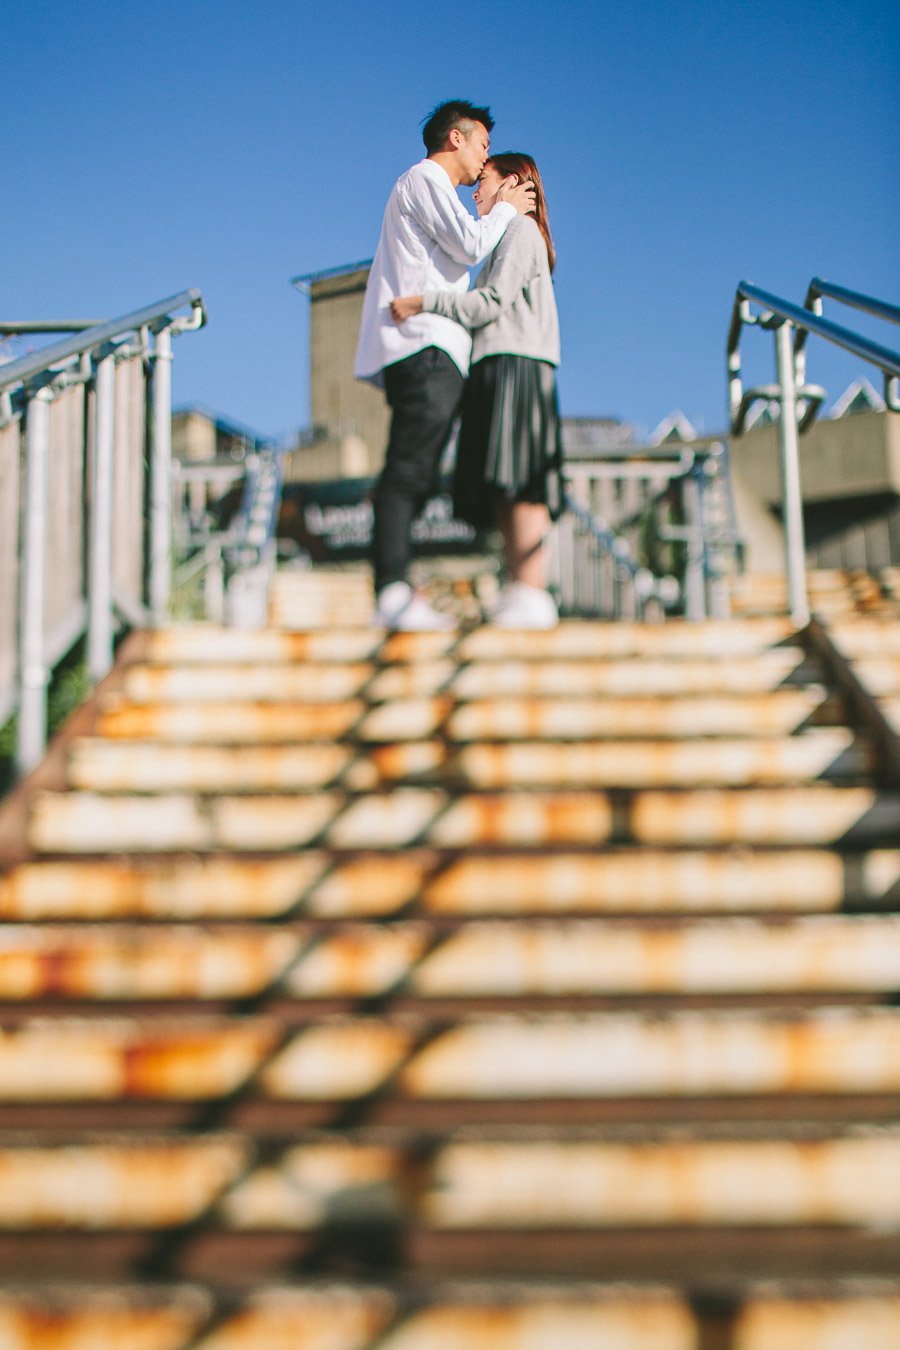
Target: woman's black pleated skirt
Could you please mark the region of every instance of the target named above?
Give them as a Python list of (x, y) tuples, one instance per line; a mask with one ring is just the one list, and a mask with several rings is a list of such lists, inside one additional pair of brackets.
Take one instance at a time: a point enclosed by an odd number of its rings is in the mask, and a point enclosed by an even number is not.
[(454, 515), (478, 527), (494, 523), (494, 506), (499, 501), (546, 503), (552, 519), (558, 518), (561, 504), (561, 439), (554, 365), (547, 362), (518, 355), (503, 354), (484, 358), (472, 366), (464, 392), (453, 491)]

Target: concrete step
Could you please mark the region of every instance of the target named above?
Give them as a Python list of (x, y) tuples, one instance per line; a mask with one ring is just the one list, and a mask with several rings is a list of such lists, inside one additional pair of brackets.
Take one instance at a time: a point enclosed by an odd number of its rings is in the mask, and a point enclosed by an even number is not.
[(451, 698), (397, 698), (370, 711), (357, 728), (363, 740), (387, 741), (429, 735), (439, 730), (451, 741), (526, 739), (575, 740), (666, 737), (741, 736), (790, 735), (815, 717), (817, 722), (838, 722), (841, 707), (836, 700), (828, 701), (821, 685), (800, 689), (789, 689), (758, 696), (729, 697), (725, 696), (591, 699), (582, 697), (528, 698), (507, 697), (474, 700), (458, 707)]
[[(35, 800), (26, 838), (31, 848), (42, 853), (265, 851), (304, 847), (320, 840), (338, 850), (404, 848), (416, 843), (454, 849), (487, 846), (597, 845), (616, 836), (651, 845), (768, 844), (772, 845), (847, 844), (854, 848), (877, 845), (895, 837), (900, 823), (900, 796), (869, 788), (822, 784), (812, 786), (636, 791), (628, 802), (615, 805), (607, 793), (598, 791), (481, 793), (451, 797), (438, 788), (400, 787), (389, 793), (351, 797), (337, 790), (281, 795), (195, 797), (187, 794), (109, 795), (93, 792), (41, 793)], [(464, 771), (490, 778), (497, 760), (489, 758), (466, 765)], [(524, 766), (507, 761), (506, 783), (517, 781)]]
[[(452, 695), (398, 697), (370, 710), (358, 732), (367, 740), (402, 740), (430, 734), (439, 728), (452, 740), (513, 739), (539, 735), (564, 740), (588, 737), (723, 735), (740, 736), (789, 734), (811, 721), (821, 726), (843, 721), (840, 701), (826, 697), (820, 685), (800, 689), (788, 689), (757, 696), (608, 697), (600, 699), (568, 697), (481, 699), (459, 706)], [(282, 743), (336, 739), (355, 730), (366, 706), (361, 700), (288, 702), (214, 701), (135, 704), (110, 695), (98, 712), (95, 731), (102, 737), (203, 743)]]
[(5, 1105), (18, 1102), (105, 1101), (137, 1099), (205, 1101), (226, 1096), (243, 1086), (278, 1043), (279, 1027), (266, 1019), (217, 1020), (183, 1019), (166, 1023), (157, 1019), (145, 1023), (133, 1018), (120, 1017), (115, 1020), (61, 1018), (39, 1020), (0, 1033), (0, 1097)]
[(189, 1222), (201, 1216), (240, 1175), (253, 1157), (249, 1144), (237, 1135), (208, 1135), (194, 1140), (152, 1139), (81, 1145), (73, 1143), (57, 1148), (0, 1146), (0, 1231), (20, 1233), (24, 1230), (164, 1228)]
[[(432, 1185), (423, 1198), (423, 1218), (436, 1228), (594, 1226), (746, 1225), (751, 1226), (896, 1224), (900, 1200), (900, 1140), (895, 1134), (871, 1138), (846, 1138), (827, 1141), (713, 1142), (639, 1146), (590, 1144), (457, 1144), (440, 1151), (432, 1173)], [(240, 1190), (230, 1200), (239, 1206)]]
[(9, 926), (0, 933), (0, 1000), (26, 1001), (32, 999), (118, 1001), (181, 999), (241, 999), (261, 994), (278, 981), (307, 945), (301, 934), (294, 930), (242, 925), (222, 927), (106, 925), (93, 923), (66, 927), (43, 925)]
[(124, 677), (124, 694), (105, 695), (100, 706), (105, 716), (127, 711), (132, 704), (329, 704), (362, 695), (375, 702), (442, 694), (462, 701), (517, 697), (633, 700), (639, 697), (660, 702), (695, 695), (755, 703), (813, 697), (822, 687), (814, 680), (806, 679), (803, 687), (777, 688), (789, 679), (796, 686), (805, 670), (798, 653), (786, 648), (787, 660), (777, 648), (734, 668), (721, 661), (687, 662), (590, 661), (578, 662), (475, 662), (460, 669), (449, 659), (377, 668), (371, 663), (289, 665), (285, 664), (225, 664), (217, 667), (140, 665), (130, 667)]
[(47, 1328), (48, 1310), (31, 1291), (0, 1294), (0, 1331), (17, 1350), (56, 1350), (56, 1346), (89, 1346), (91, 1350), (183, 1350), (200, 1343), (204, 1350), (369, 1350), (376, 1345), (388, 1350), (527, 1350), (565, 1346), (567, 1350), (698, 1350), (709, 1344), (712, 1329), (726, 1329), (732, 1350), (887, 1350), (900, 1335), (900, 1295), (887, 1280), (864, 1291), (834, 1283), (814, 1296), (745, 1287), (732, 1300), (698, 1310), (678, 1290), (662, 1285), (635, 1288), (568, 1282), (549, 1288), (480, 1285), (433, 1291), (408, 1307), (390, 1286), (350, 1287), (344, 1284), (265, 1285), (219, 1309), (199, 1287), (120, 1287), (101, 1292), (85, 1287), (52, 1290), (53, 1342)]
[(20, 865), (0, 878), (0, 918), (7, 921), (44, 921), (50, 919), (96, 920), (146, 917), (156, 919), (265, 919), (289, 912), (328, 868), (325, 855), (307, 851), (298, 855), (264, 859), (179, 857), (156, 861), (135, 861), (120, 857), (88, 862), (43, 862)]
[[(413, 1097), (445, 1099), (506, 1099), (706, 1095), (717, 1096), (792, 1093), (896, 1093), (900, 1088), (900, 1015), (893, 1011), (828, 1011), (791, 1018), (746, 1013), (683, 1012), (655, 1018), (638, 1014), (556, 1015), (474, 1020), (447, 1030), (410, 1057), (410, 1046), (399, 1047), (395, 1062), (377, 1067), (386, 1078), (398, 1072), (397, 1089)], [(307, 1033), (303, 1033), (266, 1069), (262, 1080), (272, 1090), (310, 1092), (309, 1056), (302, 1052)], [(335, 1060), (352, 1053), (352, 1024), (348, 1024), (345, 1043), (334, 1037)], [(372, 1078), (366, 1086), (371, 1092), (385, 1080)]]
[(25, 925), (4, 930), (0, 947), (0, 1000), (61, 999), (115, 1001), (248, 998), (275, 989), (304, 1000), (372, 997), (394, 991), (423, 1000), (624, 994), (659, 995), (891, 993), (900, 987), (900, 919), (892, 915), (850, 915), (766, 922), (738, 919), (659, 925), (560, 920), (553, 923), (468, 921), (456, 930), (441, 933), (423, 919), (389, 924), (342, 924), (333, 932), (318, 933), (299, 924), (288, 928), (101, 925), (68, 927)]
[(316, 632), (288, 633), (272, 629), (242, 629), (204, 624), (183, 624), (146, 634), (146, 659), (154, 664), (173, 665), (181, 663), (214, 666), (225, 663), (276, 663), (309, 661), (332, 663), (365, 661), (382, 646), (383, 634), (378, 630), (367, 628), (331, 628)]
[(476, 660), (460, 667), (448, 658), (428, 663), (396, 664), (380, 669), (366, 690), (367, 697), (383, 701), (445, 692), (460, 700), (506, 696), (559, 697), (673, 697), (697, 694), (750, 695), (772, 692), (784, 684), (816, 683), (821, 674), (808, 662), (800, 648), (787, 646), (770, 648), (734, 663), (711, 657), (695, 661), (687, 657), (661, 659), (637, 658), (562, 660)]
[[(621, 993), (696, 993), (876, 990), (886, 992), (900, 988), (900, 917), (884, 916), (815, 917), (780, 923), (727, 919), (662, 927), (635, 926), (586, 921), (543, 923), (468, 922), (412, 965), (403, 988), (428, 997), (468, 997), (490, 995)], [(351, 929), (349, 953), (342, 933), (315, 946), (293, 966), (286, 983), (292, 991), (344, 992), (344, 980), (354, 969), (351, 955), (366, 951), (369, 940), (375, 948), (385, 930)]]
[(857, 618), (843, 622), (835, 622), (829, 625), (828, 632), (831, 639), (843, 654), (850, 660), (877, 660), (900, 656), (900, 626), (896, 619), (879, 621), (874, 619)]
[(205, 742), (265, 744), (299, 741), (333, 741), (349, 734), (365, 710), (362, 700), (347, 699), (337, 702), (278, 703), (206, 702), (138, 705), (108, 698), (96, 719), (96, 730), (102, 737), (178, 743), (185, 745), (201, 744)]
[(160, 1229), (214, 1212), (213, 1226), (241, 1231), (316, 1230), (339, 1208), (344, 1224), (365, 1211), (375, 1222), (402, 1215), (432, 1231), (667, 1228), (856, 1228), (895, 1231), (900, 1221), (900, 1135), (883, 1129), (866, 1136), (629, 1143), (450, 1140), (435, 1150), (424, 1169), (417, 1195), (410, 1196), (403, 1183), (408, 1164), (397, 1148), (332, 1140), (289, 1147), (279, 1161), (248, 1168), (252, 1156), (246, 1142), (233, 1135), (209, 1135), (189, 1141), (152, 1138), (43, 1147), (0, 1147), (0, 1222), (4, 1231), (76, 1231)]
[[(586, 913), (660, 913), (832, 911), (846, 904), (862, 907), (894, 907), (900, 884), (900, 851), (878, 850), (849, 857), (824, 849), (771, 849), (683, 850), (676, 847), (671, 850), (644, 848), (590, 854), (566, 852), (548, 856), (464, 856), (454, 860), (428, 883), (423, 898), (428, 912), (460, 916)], [(323, 880), (310, 901), (313, 911), (339, 915), (364, 913), (362, 896), (339, 877)]]
[(502, 853), (444, 858), (432, 851), (418, 849), (337, 860), (314, 850), (291, 856), (249, 859), (225, 856), (130, 860), (125, 857), (87, 861), (41, 861), (18, 866), (0, 880), (0, 917), (12, 921), (87, 920), (148, 918), (190, 921), (196, 919), (269, 919), (300, 909), (323, 919), (386, 917), (415, 905), (427, 914), (462, 917), (583, 914), (828, 913), (847, 905), (860, 909), (896, 909), (900, 882), (900, 850), (886, 849), (843, 855), (827, 849), (743, 848), (724, 849), (614, 849), (602, 852)]
[(104, 706), (111, 711), (130, 702), (140, 704), (163, 704), (245, 702), (334, 704), (356, 696), (374, 673), (375, 667), (371, 662), (321, 662), (295, 665), (280, 663), (200, 665), (134, 665), (125, 672), (124, 696), (106, 700)]
[(567, 620), (549, 632), (515, 632), (484, 626), (462, 637), (457, 650), (461, 659), (467, 661), (516, 659), (521, 660), (625, 658), (630, 657), (659, 657), (732, 659), (756, 654), (791, 639), (794, 631), (788, 620), (776, 617), (739, 620), (711, 620), (699, 625), (676, 619), (657, 626), (630, 622), (608, 623)]
[[(211, 1298), (199, 1289), (186, 1286), (143, 1289), (117, 1286), (100, 1290), (86, 1286), (39, 1290), (0, 1292), (0, 1340), (13, 1350), (62, 1350), (82, 1346), (91, 1350), (185, 1350), (208, 1321), (213, 1309)], [(245, 1350), (251, 1350), (251, 1343), (244, 1342)]]
[(674, 620), (661, 625), (565, 620), (551, 632), (529, 634), (482, 626), (461, 637), (459, 633), (384, 634), (382, 630), (363, 627), (330, 628), (315, 632), (228, 629), (206, 624), (183, 625), (147, 635), (147, 660), (155, 664), (193, 664), (363, 661), (376, 655), (386, 662), (435, 660), (455, 650), (461, 660), (602, 660), (644, 657), (664, 657), (693, 660), (703, 657), (721, 660), (760, 654), (780, 645), (797, 646), (789, 641), (795, 632), (787, 618), (766, 617), (737, 620), (712, 620), (700, 625)]
[(627, 1013), (467, 1016), (462, 1024), (445, 1029), (408, 1017), (359, 1018), (332, 1016), (289, 1035), (275, 1018), (210, 1019), (182, 1016), (177, 1020), (44, 1018), (8, 1029), (0, 1035), (0, 1094), (3, 1102), (115, 1101), (122, 1098), (187, 1101), (217, 1099), (252, 1086), (259, 1095), (281, 1101), (334, 1102), (358, 1100), (379, 1091), (414, 1100), (497, 1101), (656, 1097), (898, 1094), (900, 1090), (900, 1013), (893, 1009), (824, 1009), (800, 1015), (761, 1014), (757, 1011), (686, 1011), (660, 1015)]
[[(297, 745), (181, 745), (155, 742), (82, 738), (71, 745), (67, 778), (73, 788), (102, 792), (164, 792), (185, 790), (207, 794), (300, 791), (340, 784), (363, 791), (405, 780), (436, 780), (478, 788), (582, 785), (608, 787), (772, 784), (813, 779), (846, 780), (873, 772), (875, 756), (845, 728), (815, 728), (791, 737), (724, 738), (692, 741), (614, 741), (558, 743), (547, 728), (548, 740), (470, 745), (454, 750), (439, 742), (420, 739), (438, 730), (436, 710), (417, 705), (396, 718), (364, 719), (359, 730), (365, 739), (381, 740), (381, 733), (402, 729), (411, 734), (408, 742), (356, 754), (351, 748), (333, 744)], [(509, 731), (515, 720), (499, 717)], [(476, 730), (463, 722), (462, 731)]]

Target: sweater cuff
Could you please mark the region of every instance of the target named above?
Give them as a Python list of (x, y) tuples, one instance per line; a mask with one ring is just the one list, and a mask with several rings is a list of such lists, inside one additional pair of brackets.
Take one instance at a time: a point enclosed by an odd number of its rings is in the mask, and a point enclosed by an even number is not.
[(431, 292), (424, 292), (421, 297), (422, 301), (422, 308), (424, 312), (439, 312), (440, 308), (441, 292), (437, 291)]

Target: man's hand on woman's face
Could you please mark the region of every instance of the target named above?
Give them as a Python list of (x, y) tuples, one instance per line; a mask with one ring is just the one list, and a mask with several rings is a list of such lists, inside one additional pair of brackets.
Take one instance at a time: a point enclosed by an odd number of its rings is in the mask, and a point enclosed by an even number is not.
[(398, 324), (406, 319), (422, 312), (422, 295), (398, 297), (390, 302), (390, 310), (393, 320)]
[(497, 200), (507, 202), (513, 205), (517, 213), (522, 215), (532, 213), (535, 208), (535, 191), (533, 183), (527, 180), (519, 184), (514, 176), (510, 176), (503, 183), (497, 192)]

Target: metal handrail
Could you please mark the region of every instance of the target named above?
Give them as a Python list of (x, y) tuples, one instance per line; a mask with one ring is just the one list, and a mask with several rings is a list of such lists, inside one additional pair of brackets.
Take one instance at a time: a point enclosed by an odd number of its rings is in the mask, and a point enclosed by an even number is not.
[(677, 603), (681, 595), (681, 586), (674, 576), (657, 577), (650, 569), (642, 566), (632, 554), (627, 543), (605, 522), (588, 509), (575, 502), (569, 493), (564, 491), (562, 495), (563, 505), (610, 555), (616, 564), (628, 573), (635, 588), (635, 593), (640, 603), (655, 598), (663, 608), (670, 608)]
[(813, 310), (817, 300), (821, 298), (830, 298), (847, 305), (888, 321), (900, 324), (900, 307), (878, 299), (829, 282), (816, 276), (810, 283), (805, 303), (805, 308)]
[[(726, 347), (731, 435), (741, 436), (750, 406), (759, 399), (778, 400), (780, 407), (779, 431), (784, 507), (786, 561), (790, 609), (794, 621), (801, 627), (810, 620), (805, 573), (805, 548), (798, 437), (810, 425), (826, 395), (822, 388), (805, 384), (805, 345), (808, 334), (815, 334), (879, 368), (884, 375), (885, 401), (889, 409), (900, 413), (900, 354), (821, 316), (823, 295), (893, 322), (900, 322), (899, 307), (815, 278), (809, 288), (804, 308), (742, 280), (736, 290)], [(775, 330), (777, 383), (742, 391), (740, 339), (744, 324)], [(761, 314), (751, 314), (751, 301), (761, 307)], [(798, 417), (798, 401), (807, 405)]]
[[(18, 632), (12, 638), (17, 687), (12, 708), (18, 712), (16, 762), (20, 773), (34, 768), (45, 751), (47, 730), (47, 687), (57, 650), (45, 631), (46, 599), (49, 593), (48, 551), (51, 472), (54, 446), (50, 405), (80, 384), (91, 391), (91, 417), (80, 417), (80, 446), (91, 477), (84, 490), (86, 562), (79, 574), (79, 617), (64, 629), (71, 641), (85, 631), (88, 674), (94, 684), (105, 676), (113, 662), (115, 611), (151, 623), (164, 623), (168, 612), (172, 569), (171, 412), (172, 336), (205, 326), (206, 314), (200, 291), (191, 288), (112, 320), (90, 323), (72, 320), (7, 322), (6, 331), (68, 331), (70, 335), (22, 358), (0, 365), (0, 430), (19, 422), (19, 453), (22, 463), (21, 517), (18, 580)], [(148, 465), (143, 506), (146, 527), (138, 536), (140, 579), (137, 595), (116, 596), (114, 575), (115, 489), (117, 447), (131, 445), (117, 415), (117, 364), (137, 357), (141, 363), (145, 406), (140, 453)], [(138, 344), (126, 338), (132, 333), (140, 335)], [(190, 315), (175, 315), (189, 305)]]
[[(759, 324), (762, 318), (749, 314), (749, 302), (754, 301), (772, 316), (823, 338), (880, 368), (886, 376), (900, 378), (900, 354), (804, 308), (783, 299), (746, 281), (741, 281), (737, 287), (727, 345), (730, 403), (733, 434), (740, 435), (743, 427), (735, 425), (740, 415), (742, 402), (740, 378), (739, 345), (743, 324)], [(763, 326), (772, 326), (768, 320)]]
[(8, 321), (0, 322), (0, 335), (9, 336), (50, 333), (60, 333), (79, 332), (97, 325), (106, 321), (97, 319), (88, 320), (56, 321)]
[[(147, 327), (153, 329), (160, 327), (184, 331), (188, 328), (202, 328), (206, 321), (206, 312), (200, 291), (193, 288), (114, 320), (98, 323), (33, 353), (0, 366), (0, 390), (25, 381), (72, 357), (94, 350), (120, 335)], [(171, 321), (170, 312), (191, 305), (193, 314), (191, 319)]]

